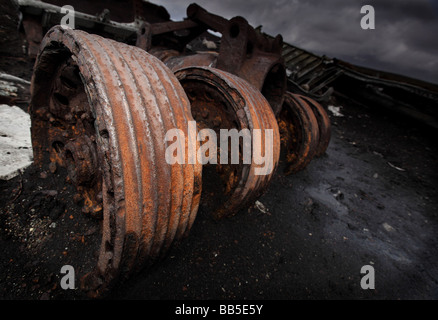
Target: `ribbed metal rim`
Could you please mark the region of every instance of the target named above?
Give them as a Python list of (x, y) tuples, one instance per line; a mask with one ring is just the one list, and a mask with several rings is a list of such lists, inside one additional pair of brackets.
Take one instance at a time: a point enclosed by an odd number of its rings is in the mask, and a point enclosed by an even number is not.
[[(141, 268), (148, 261), (164, 254), (174, 240), (179, 239), (188, 233), (195, 219), (201, 194), (201, 164), (167, 164), (165, 160), (166, 141), (164, 137), (168, 129), (178, 128), (183, 131), (188, 140), (188, 121), (193, 121), (187, 96), (172, 72), (160, 61), (143, 50), (81, 31), (66, 29), (57, 26), (48, 31), (42, 42), (41, 49), (35, 65), (35, 71), (32, 81), (32, 95), (31, 110), (34, 128), (42, 125), (37, 115), (45, 90), (37, 85), (43, 76), (47, 76), (41, 68), (41, 62), (56, 55), (60, 48), (68, 51), (77, 63), (95, 120), (97, 152), (103, 176), (103, 216), (102, 239), (96, 270), (83, 278), (83, 288), (97, 295), (119, 277), (129, 275), (133, 270)], [(32, 134), (34, 146), (44, 144), (37, 134)], [(194, 145), (199, 145), (195, 138)]]
[[(218, 91), (225, 93), (239, 119), (242, 123), (242, 126), (248, 128), (253, 135), (253, 129), (260, 129), (262, 133), (262, 150), (265, 150), (265, 142), (264, 135), (265, 129), (272, 129), (273, 133), (273, 142), (271, 147), (272, 153), (272, 161), (273, 169), (271, 173), (266, 175), (256, 175), (255, 170), (258, 166), (253, 162), (240, 174), (238, 186), (230, 196), (228, 201), (215, 210), (214, 217), (220, 218), (234, 214), (251, 203), (265, 191), (275, 171), (278, 164), (280, 152), (280, 140), (279, 131), (276, 119), (272, 110), (269, 104), (260, 91), (244, 80), (227, 72), (217, 69), (209, 67), (189, 67), (178, 70), (175, 74), (180, 82), (194, 79), (198, 81), (214, 84)], [(244, 112), (237, 112), (242, 109)]]
[[(305, 168), (310, 162), (316, 154), (319, 144), (319, 131), (317, 119), (308, 103), (299, 97), (290, 92), (286, 92), (282, 110), (287, 112), (288, 117), (284, 116), (286, 118), (279, 118), (279, 121), (284, 121), (288, 126), (292, 126), (292, 130), (288, 131), (295, 135), (289, 139), (291, 141), (286, 141), (282, 147), (285, 147), (285, 154), (287, 165), (285, 172), (287, 174), (295, 173)], [(280, 116), (283, 115), (280, 111)]]
[(331, 124), (330, 119), (327, 113), (322, 105), (313, 99), (309, 97), (302, 95), (296, 95), (300, 98), (305, 101), (311, 106), (316, 118), (318, 122), (319, 130), (320, 134), (319, 143), (315, 156), (318, 157), (323, 155), (326, 151), (329, 145), (331, 137)]

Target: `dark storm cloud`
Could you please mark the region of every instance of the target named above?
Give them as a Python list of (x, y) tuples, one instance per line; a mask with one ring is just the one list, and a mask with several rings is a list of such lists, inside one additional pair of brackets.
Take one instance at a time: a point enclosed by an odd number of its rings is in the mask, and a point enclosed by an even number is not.
[[(254, 26), (262, 25), (264, 31), (272, 35), (282, 34), (285, 41), (302, 48), (316, 53), (345, 60), (352, 63), (396, 73), (402, 74), (432, 82), (438, 83), (438, 0), (375, 0), (363, 1), (343, 0), (321, 1), (287, 0), (198, 0), (197, 3), (212, 12), (230, 18), (239, 15), (244, 17)], [(153, 2), (166, 7), (174, 20), (180, 20), (186, 16), (186, 7), (195, 0), (171, 1), (159, 0)], [(363, 16), (359, 11), (364, 4), (374, 5), (376, 30), (361, 30), (360, 21)]]

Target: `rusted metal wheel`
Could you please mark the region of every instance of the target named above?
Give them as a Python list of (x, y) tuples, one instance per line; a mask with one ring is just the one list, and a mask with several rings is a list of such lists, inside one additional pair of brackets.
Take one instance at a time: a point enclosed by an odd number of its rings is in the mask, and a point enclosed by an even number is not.
[(309, 97), (301, 95), (296, 95), (306, 102), (311, 106), (314, 113), (318, 122), (319, 132), (319, 142), (315, 156), (318, 157), (323, 155), (326, 151), (330, 142), (331, 136), (331, 126), (330, 119), (327, 113), (320, 103)]
[[(277, 115), (282, 106), (283, 101), (286, 90), (286, 73), (284, 65), (278, 61), (272, 61), (272, 55), (261, 56), (257, 59), (253, 59), (246, 62), (244, 67), (237, 73), (232, 73), (245, 80), (260, 90), (262, 94), (269, 103), (275, 115)], [(203, 67), (201, 66), (217, 68), (218, 56), (217, 52), (201, 52), (191, 55), (176, 55), (173, 50), (167, 50), (153, 49), (149, 52), (161, 60), (174, 72), (184, 68), (196, 66)]]
[[(280, 143), (278, 127), (274, 114), (267, 101), (257, 89), (242, 79), (229, 73), (214, 68), (204, 67), (191, 67), (178, 70), (175, 74), (186, 92), (191, 103), (191, 112), (197, 123), (198, 129), (212, 129), (216, 134), (217, 153), (212, 157), (216, 159), (217, 164), (204, 164), (203, 169), (203, 194), (201, 198), (201, 205), (204, 210), (210, 213), (216, 218), (220, 218), (234, 214), (252, 203), (266, 188), (277, 166), (280, 150)], [(249, 132), (252, 145), (250, 150), (267, 150), (265, 156), (266, 162), (258, 165), (253, 153), (245, 162), (245, 138), (239, 139), (235, 145), (234, 152), (238, 153), (238, 161), (232, 161), (232, 141), (226, 146), (222, 144), (223, 131), (231, 132), (234, 128), (238, 133)], [(254, 140), (255, 132), (261, 133), (261, 141)], [(271, 134), (271, 139), (267, 136)]]
[(186, 234), (192, 226), (200, 200), (202, 167), (198, 164), (167, 164), (165, 157), (166, 147), (165, 134), (169, 129), (178, 128), (184, 132), (186, 146), (189, 138), (187, 133), (188, 123), (192, 118), (187, 97), (175, 76), (162, 62), (140, 49), (84, 32), (54, 26), (43, 39), (32, 80), (32, 99), (30, 108), (32, 121), (32, 140), (36, 164), (44, 168), (54, 161), (58, 166), (67, 168), (68, 178), (74, 182), (85, 203), (83, 211), (101, 219), (101, 243), (94, 269), (82, 277), (81, 286), (93, 296), (99, 295), (117, 279), (143, 267), (145, 263), (163, 255), (172, 243)]
[(304, 100), (289, 92), (286, 92), (282, 109), (277, 117), (280, 130), (281, 139), (282, 155), (286, 163), (285, 174), (295, 173), (305, 168), (317, 152), (319, 144), (319, 130), (317, 120), (311, 108)]

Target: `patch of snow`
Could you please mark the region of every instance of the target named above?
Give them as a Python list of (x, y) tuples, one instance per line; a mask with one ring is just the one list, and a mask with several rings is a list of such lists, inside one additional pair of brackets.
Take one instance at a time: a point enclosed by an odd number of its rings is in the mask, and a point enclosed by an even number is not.
[(33, 155), (30, 131), (31, 122), (29, 114), (25, 112), (17, 106), (12, 106), (1, 104), (0, 107), (0, 179), (4, 180), (8, 180), (14, 177), (31, 164), (33, 160)]
[(212, 41), (210, 41), (204, 38), (202, 42), (204, 46), (205, 45), (208, 49), (215, 49), (217, 48), (216, 44)]
[(340, 106), (335, 106), (329, 105), (328, 108), (329, 111), (332, 112), (333, 115), (337, 117), (343, 117), (344, 115), (340, 112), (341, 108)]

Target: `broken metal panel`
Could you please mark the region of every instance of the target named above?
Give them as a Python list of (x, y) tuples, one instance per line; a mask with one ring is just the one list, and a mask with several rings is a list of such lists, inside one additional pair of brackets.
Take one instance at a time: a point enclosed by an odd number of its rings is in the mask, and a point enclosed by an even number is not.
[(357, 76), (351, 77), (348, 72), (338, 80), (337, 91), (341, 95), (348, 95), (348, 98), (359, 103), (366, 103), (391, 113), (407, 116), (411, 119), (426, 125), (431, 128), (438, 128), (438, 104), (437, 99), (438, 95), (428, 90), (421, 89), (411, 91), (412, 88), (405, 88), (399, 83), (393, 84), (386, 81), (379, 81), (375, 82), (367, 77), (362, 76), (358, 78)]
[[(323, 62), (322, 60), (315, 60), (315, 61), (307, 66), (302, 70), (298, 73), (299, 83), (306, 83), (306, 80), (310, 78), (314, 75), (314, 71), (318, 68), (320, 67)], [(305, 76), (308, 75), (308, 77)]]
[(286, 63), (294, 66), (294, 69), (298, 69), (299, 68), (299, 64), (303, 62), (304, 61), (309, 58), (309, 55), (305, 54), (306, 53), (302, 53), (298, 55), (291, 59), (286, 60)]
[[(313, 99), (320, 101), (327, 101), (333, 91), (331, 84), (339, 74), (334, 77), (326, 77), (326, 74), (330, 69), (334, 61), (325, 57), (317, 55), (287, 43), (283, 43), (282, 50), (282, 55), (285, 62), (285, 66), (287, 75), (287, 86), (290, 91), (303, 94), (309, 96)], [(265, 36), (270, 37), (270, 36), (265, 34)], [(313, 85), (317, 83), (319, 85)]]
[[(332, 94), (341, 94), (361, 103), (369, 102), (373, 105), (383, 107), (393, 112), (409, 116), (434, 128), (438, 128), (438, 86), (433, 84), (403, 76), (353, 65), (344, 61), (314, 54), (284, 42), (282, 51), (288, 76), (288, 89), (293, 92), (302, 94), (320, 102), (326, 102)], [(313, 56), (314, 62), (303, 65), (296, 62), (307, 56), (310, 62)]]
[(438, 128), (438, 85), (415, 79), (387, 72), (352, 65), (343, 61), (337, 60), (336, 65), (342, 72), (343, 76), (337, 80), (336, 89), (341, 95), (347, 95), (350, 99), (384, 108), (390, 112), (393, 112), (407, 116), (432, 128)]

